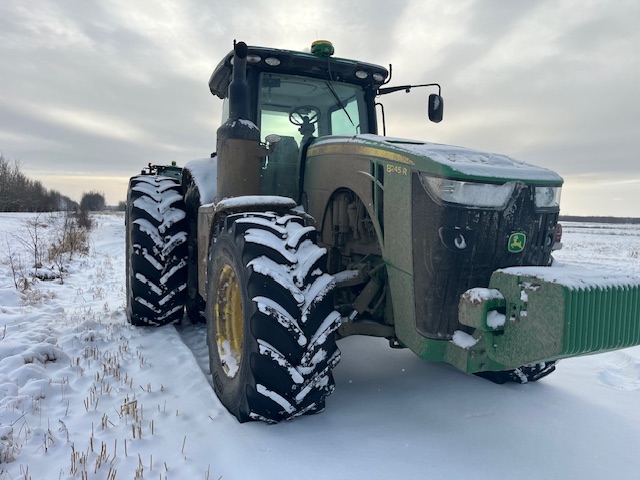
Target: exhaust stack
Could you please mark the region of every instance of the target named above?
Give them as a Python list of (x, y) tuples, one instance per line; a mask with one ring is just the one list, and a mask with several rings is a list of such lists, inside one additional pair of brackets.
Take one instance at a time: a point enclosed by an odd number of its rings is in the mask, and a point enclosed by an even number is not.
[(266, 155), (267, 151), (262, 145), (260, 139), (260, 131), (250, 118), (249, 105), (249, 87), (246, 77), (246, 71), (248, 46), (243, 42), (237, 42), (234, 47), (233, 68), (233, 76), (229, 88), (229, 119), (217, 129), (217, 188), (216, 203), (225, 198), (249, 195), (258, 195), (260, 191), (260, 159)]
[(246, 78), (246, 71), (248, 47), (245, 42), (238, 42), (234, 47), (234, 54), (232, 80), (229, 86), (229, 118), (233, 120), (242, 119), (248, 119), (249, 115), (249, 89)]

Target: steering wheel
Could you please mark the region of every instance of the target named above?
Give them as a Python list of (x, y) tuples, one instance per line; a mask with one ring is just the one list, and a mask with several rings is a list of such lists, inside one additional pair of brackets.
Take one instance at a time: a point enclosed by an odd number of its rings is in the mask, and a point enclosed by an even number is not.
[(302, 106), (294, 107), (289, 114), (289, 119), (292, 124), (299, 126), (313, 124), (317, 123), (321, 116), (321, 112), (319, 108), (315, 106), (311, 105), (304, 105)]

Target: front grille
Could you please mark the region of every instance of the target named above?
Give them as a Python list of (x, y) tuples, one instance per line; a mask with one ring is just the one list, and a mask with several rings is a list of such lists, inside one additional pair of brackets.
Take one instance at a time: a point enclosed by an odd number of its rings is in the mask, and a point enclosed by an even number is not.
[[(450, 338), (456, 330), (467, 329), (458, 323), (458, 300), (463, 292), (474, 287), (487, 287), (493, 271), (499, 268), (527, 265), (545, 265), (549, 263), (558, 215), (558, 210), (545, 213), (536, 212), (533, 197), (533, 188), (523, 184), (517, 185), (512, 198), (504, 209), (499, 211), (436, 203), (423, 187), (418, 174), (414, 173), (412, 179), (412, 215), (413, 273), (417, 330), (426, 337), (441, 339)], [(510, 236), (515, 233), (525, 233), (526, 239), (523, 252), (511, 253), (508, 248)]]

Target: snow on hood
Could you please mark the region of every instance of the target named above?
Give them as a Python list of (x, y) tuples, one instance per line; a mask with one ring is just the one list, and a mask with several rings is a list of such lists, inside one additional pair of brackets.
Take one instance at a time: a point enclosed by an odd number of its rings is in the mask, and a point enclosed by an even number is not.
[(324, 142), (345, 142), (369, 145), (374, 143), (383, 145), (397, 152), (422, 157), (426, 157), (450, 169), (465, 175), (493, 178), (510, 178), (540, 182), (560, 183), (564, 180), (556, 173), (548, 169), (517, 160), (505, 155), (485, 152), (462, 147), (454, 146), (367, 134), (363, 134), (350, 137), (331, 137), (321, 138), (313, 145), (320, 145)]

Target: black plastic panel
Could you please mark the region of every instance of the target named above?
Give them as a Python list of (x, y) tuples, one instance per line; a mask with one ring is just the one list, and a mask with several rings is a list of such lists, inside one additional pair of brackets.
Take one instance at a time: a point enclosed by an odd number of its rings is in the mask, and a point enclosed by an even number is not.
[[(418, 174), (414, 173), (412, 180), (412, 226), (414, 285), (417, 330), (426, 337), (442, 339), (451, 337), (456, 330), (466, 330), (458, 323), (457, 316), (459, 296), (465, 291), (474, 287), (487, 287), (492, 273), (496, 269), (512, 266), (549, 264), (559, 210), (536, 213), (532, 187), (522, 184), (517, 185), (512, 198), (503, 210), (477, 209), (435, 202), (421, 184)], [(524, 250), (518, 253), (510, 252), (508, 246), (512, 233), (525, 233)]]

